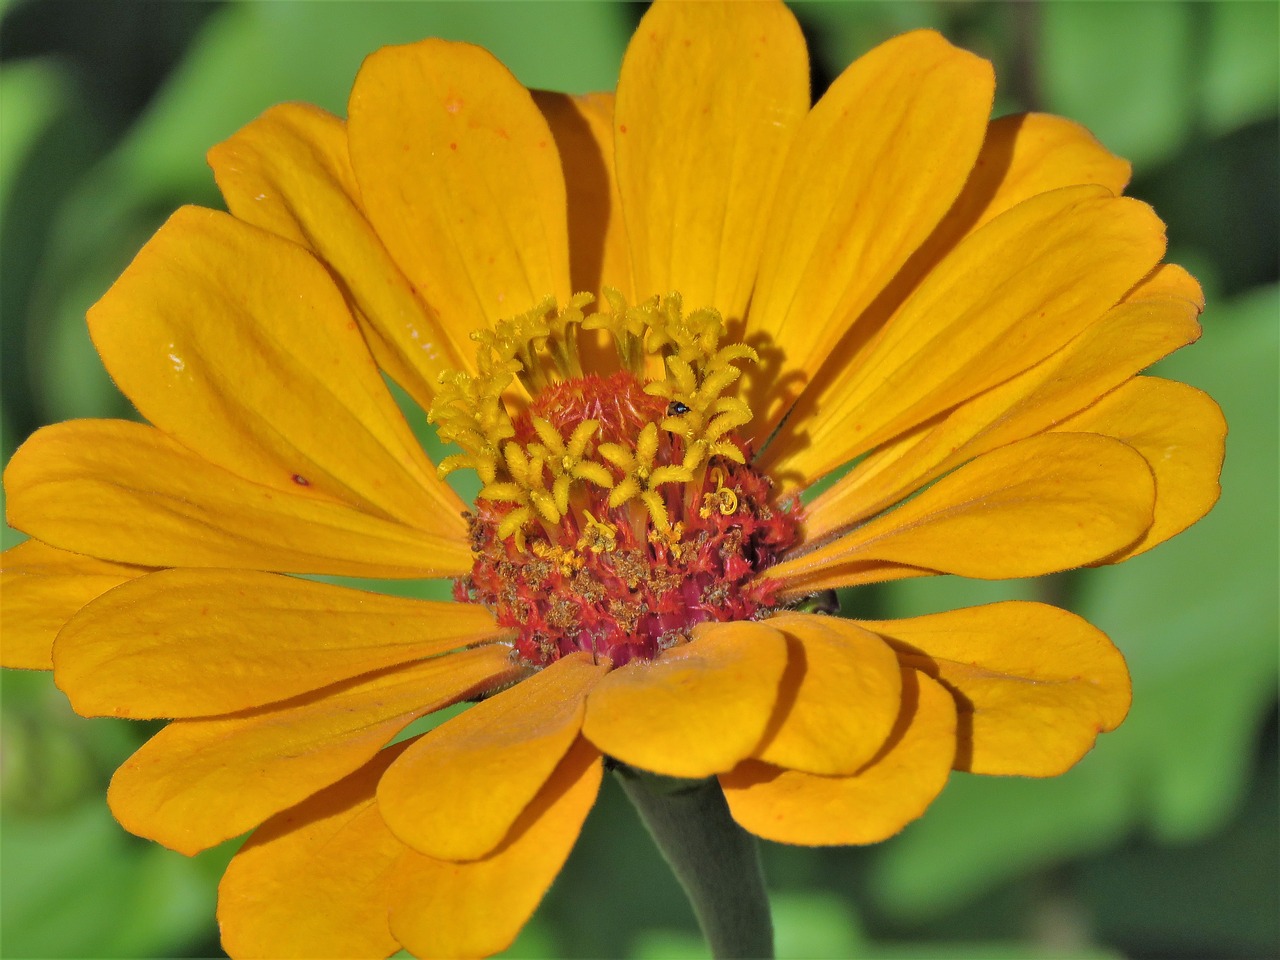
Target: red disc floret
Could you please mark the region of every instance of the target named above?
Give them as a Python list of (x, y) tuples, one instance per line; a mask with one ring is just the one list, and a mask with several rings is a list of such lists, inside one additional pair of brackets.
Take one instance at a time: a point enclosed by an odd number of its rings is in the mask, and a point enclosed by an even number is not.
[[(774, 608), (777, 586), (757, 576), (798, 540), (800, 516), (797, 504), (779, 505), (772, 496), (771, 481), (749, 465), (716, 456), (699, 468), (691, 482), (671, 482), (659, 487), (669, 522), (656, 524), (650, 510), (635, 500), (610, 508), (609, 490), (585, 484), (574, 489), (570, 509), (556, 524), (530, 524), (523, 545), (514, 537), (499, 537), (498, 528), (512, 505), (480, 499), (470, 522), (474, 564), (470, 575), (456, 582), (456, 599), (481, 603), (493, 611), (500, 625), (515, 630), (517, 655), (532, 665), (544, 665), (574, 651), (587, 651), (618, 666), (633, 659), (651, 659), (665, 649), (688, 640), (692, 626), (709, 621), (749, 620)], [(529, 409), (567, 435), (584, 420), (600, 421), (601, 442), (632, 444), (645, 424), (662, 421), (668, 402), (644, 393), (640, 384), (626, 373), (604, 378), (594, 376), (559, 384), (539, 394)], [(655, 465), (683, 463), (684, 440), (663, 430)], [(526, 416), (515, 423), (517, 442), (533, 434)]]

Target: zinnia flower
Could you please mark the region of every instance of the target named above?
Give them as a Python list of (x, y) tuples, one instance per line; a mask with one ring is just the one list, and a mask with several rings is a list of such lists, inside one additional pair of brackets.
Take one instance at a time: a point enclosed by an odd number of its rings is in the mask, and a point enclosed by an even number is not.
[[(303, 104), (275, 107), (209, 153), (229, 213), (184, 207), (161, 228), (87, 317), (102, 362), (148, 423), (84, 419), (41, 429), (6, 470), (10, 522), (33, 538), (5, 554), (5, 664), (50, 669), (79, 714), (172, 720), (115, 773), (109, 804), (126, 829), (189, 855), (256, 828), (223, 878), (218, 915), (232, 956), (482, 955), (509, 945), (563, 864), (609, 764), (690, 780), (718, 777), (733, 819), (757, 836), (794, 845), (863, 844), (887, 838), (925, 810), (953, 771), (1049, 777), (1069, 768), (1127, 713), (1130, 687), (1123, 659), (1099, 629), (1044, 603), (1007, 602), (887, 623), (806, 612), (806, 600), (831, 589), (936, 574), (1015, 579), (1131, 558), (1193, 524), (1215, 501), (1225, 425), (1215, 404), (1197, 390), (1138, 372), (1197, 337), (1201, 290), (1182, 268), (1164, 264), (1164, 226), (1147, 205), (1121, 196), (1130, 169), (1072, 122), (1034, 113), (991, 121), (991, 65), (925, 30), (894, 38), (853, 63), (812, 108), (802, 33), (781, 4), (655, 4), (645, 16), (626, 53), (616, 96), (529, 93), (484, 49), (436, 40), (379, 50), (359, 70), (345, 121)], [(453, 579), (455, 603), (403, 599), (293, 575)], [(452, 452), (433, 466), (402, 416), (383, 372), (427, 412)], [(479, 701), (422, 736), (389, 745), (416, 719), (461, 701)], [(468, 507), (442, 477), (477, 473), (481, 492)]]

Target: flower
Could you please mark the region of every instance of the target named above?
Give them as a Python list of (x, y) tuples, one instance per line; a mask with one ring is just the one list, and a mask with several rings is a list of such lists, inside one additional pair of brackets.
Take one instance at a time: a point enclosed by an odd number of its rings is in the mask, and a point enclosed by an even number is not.
[[(1124, 660), (1103, 634), (1074, 615), (1039, 603), (1003, 603), (887, 623), (804, 612), (803, 600), (828, 589), (920, 576), (1025, 577), (1128, 559), (1191, 525), (1215, 502), (1225, 426), (1216, 405), (1199, 391), (1139, 372), (1198, 336), (1199, 285), (1164, 257), (1163, 225), (1146, 205), (1121, 197), (1129, 169), (1072, 122), (1036, 114), (989, 121), (994, 83), (989, 64), (925, 30), (889, 40), (850, 66), (811, 110), (802, 35), (782, 5), (657, 4), (645, 16), (626, 54), (616, 97), (529, 93), (483, 49), (435, 40), (375, 52), (357, 75), (346, 122), (303, 104), (277, 106), (209, 154), (230, 214), (185, 207), (165, 224), (88, 316), (93, 339), (111, 375), (149, 423), (80, 420), (39, 430), (6, 470), (10, 522), (33, 538), (5, 554), (6, 666), (49, 669), (80, 714), (173, 720), (115, 773), (108, 800), (125, 828), (189, 854), (258, 828), (227, 869), (218, 903), (225, 947), (233, 956), (485, 954), (508, 945), (568, 856), (609, 761), (678, 778), (718, 777), (735, 820), (764, 839), (811, 845), (878, 842), (921, 814), (954, 770), (1049, 777), (1070, 767), (1128, 711)], [(457, 603), (401, 599), (294, 576), (453, 578)], [(382, 373), (417, 401), (455, 451), (433, 466), (407, 426)], [(415, 719), (470, 699), (479, 702), (424, 735), (387, 746)], [(474, 470), (482, 487), (469, 508), (442, 477)]]

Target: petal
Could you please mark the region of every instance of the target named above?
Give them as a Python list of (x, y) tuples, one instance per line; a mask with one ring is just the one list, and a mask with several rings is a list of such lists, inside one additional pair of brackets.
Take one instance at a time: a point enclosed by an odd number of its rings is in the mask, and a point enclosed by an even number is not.
[(115, 817), (127, 830), (189, 855), (237, 835), (359, 768), (413, 719), (514, 678), (506, 646), (488, 645), (331, 687), (282, 705), (217, 718), (174, 721), (149, 740), (116, 771), (107, 796)]
[(458, 344), (473, 331), (528, 310), (549, 294), (565, 303), (570, 293), (565, 191), (555, 140), (529, 94), (500, 62), (482, 48), (430, 38), (415, 44), (385, 47), (367, 57), (356, 79), (349, 103), (349, 144), (351, 161), (369, 219), (412, 284), (437, 312)]
[(303, 483), (313, 496), (340, 502), (431, 531), (464, 536), (460, 501), (438, 478), (396, 406), (337, 287), (321, 264), (297, 245), (218, 212), (189, 207), (174, 213), (87, 316), (93, 340), (115, 382), (155, 426), (205, 459), (245, 478), (275, 489), (294, 491)]
[(785, 369), (771, 371), (772, 377), (815, 368), (932, 231), (959, 194), (983, 142), (992, 102), (995, 81), (990, 63), (951, 45), (936, 32), (920, 30), (889, 40), (855, 61), (838, 77), (804, 121), (786, 164), (766, 239), (757, 290), (752, 301), (748, 331), (765, 351), (775, 347), (785, 359)]
[(4, 473), (9, 524), (60, 548), (125, 562), (157, 566), (232, 567), (335, 575), (409, 577), (458, 576), (471, 568), (471, 554), (464, 538), (433, 534), (374, 516), (314, 494), (305, 486), (281, 492), (246, 480), (209, 464), (153, 428), (132, 422), (82, 420), (42, 428), (15, 453)]
[(901, 673), (896, 655), (881, 639), (848, 621), (832, 617), (786, 613), (769, 619), (766, 623), (786, 636), (789, 652), (788, 666), (781, 685), (776, 712), (755, 757), (779, 767), (827, 775), (849, 775), (855, 773), (879, 751), (892, 730), (901, 708)]
[(651, 5), (628, 46), (619, 78), (616, 117), (617, 174), (631, 247), (636, 293), (640, 297), (679, 291), (689, 309), (714, 307), (728, 319), (742, 317), (752, 288), (768, 216), (786, 155), (809, 105), (808, 61), (803, 37), (793, 16), (780, 2), (744, 4), (662, 3)]
[(890, 741), (876, 759), (854, 777), (826, 777), (780, 769), (752, 760), (720, 778), (732, 816), (747, 830), (763, 838), (784, 843), (813, 846), (875, 843), (887, 838), (921, 815), (945, 785), (955, 752), (956, 710), (952, 696), (937, 682), (919, 672), (903, 668), (903, 708)]
[(403, 856), (392, 877), (390, 922), (393, 933), (414, 955), (422, 957), (479, 957), (494, 954), (509, 946), (536, 908), (570, 852), (598, 793), (603, 767), (599, 754), (581, 739), (570, 750), (536, 798), (526, 808), (501, 846), (484, 859), (465, 863), (444, 862), (411, 852)]
[(59, 630), (84, 606), (114, 587), (150, 572), (147, 568), (114, 563), (57, 549), (36, 540), (28, 540), (0, 554), (0, 601), (3, 611), (3, 641), (0, 662), (6, 668), (47, 670), (52, 668), (52, 647)]
[[(1023, 373), (963, 403), (935, 424), (927, 425), (870, 454), (816, 500), (806, 510), (806, 534), (815, 540), (865, 519), (964, 462), (993, 449), (1052, 428), (1154, 362), (1199, 337), (1198, 308), (1188, 300), (1173, 296), (1145, 296), (1122, 302), (1057, 353)], [(1094, 432), (1080, 426), (1078, 432)]]
[(1130, 681), (1123, 657), (1102, 632), (1074, 614), (1039, 603), (1005, 602), (897, 621), (863, 621), (863, 626), (883, 636), (898, 650), (902, 663), (935, 678), (953, 694), (959, 713), (955, 768), (981, 774), (1053, 777), (1070, 768), (1092, 747), (1098, 733), (1118, 727), (1130, 705)]
[(485, 609), (477, 605), (411, 600), (263, 573), (187, 570), (166, 570), (142, 578), (106, 595), (76, 616), (58, 638), (55, 650), (56, 680), (82, 716), (193, 717), (229, 713), (286, 700), (360, 675), (501, 638), (505, 633)]
[(459, 340), (451, 341), (434, 313), (424, 304), (391, 258), (359, 206), (359, 193), (348, 155), (345, 122), (327, 112), (307, 104), (291, 103), (276, 106), (208, 152), (208, 160), (230, 212), (237, 218), (291, 240), (314, 252), (330, 269), (358, 313), (365, 336), (379, 362), (424, 408), (428, 407), (441, 372), (464, 367), (475, 349), (461, 331), (452, 331)]
[(534, 675), (484, 701), (428, 733), (387, 772), (377, 793), (384, 818), (402, 841), (422, 853), (445, 860), (475, 860), (492, 852), (509, 832), (514, 822), (537, 794), (580, 733), (587, 694), (608, 668), (591, 662), (587, 654), (564, 657)]
[(1059, 425), (1065, 431), (1089, 431), (1116, 438), (1135, 448), (1148, 462), (1156, 478), (1155, 520), (1137, 542), (1105, 560), (1109, 563), (1119, 562), (1146, 551), (1177, 534), (1203, 517), (1217, 501), (1220, 494), (1219, 476), (1224, 457), (1227, 426), (1219, 406), (1204, 392), (1184, 384), (1151, 377), (1139, 377), (1125, 384), (1092, 406)]
[(666, 651), (652, 662), (633, 661), (607, 675), (589, 695), (582, 733), (606, 754), (638, 768), (675, 777), (700, 778), (728, 770), (752, 752), (762, 738), (777, 701), (787, 658), (786, 639), (776, 630), (759, 622), (707, 623), (694, 628), (694, 640)]
[(1103, 187), (1081, 186), (1037, 196), (1002, 215), (962, 242), (929, 276), (829, 389), (806, 391), (792, 411), (788, 425), (758, 459), (770, 473), (791, 475), (799, 486), (1026, 369), (1058, 350), (1101, 316), (1154, 267), (1164, 250), (1163, 226), (1145, 204), (1110, 196)]
[(614, 166), (613, 132), (614, 96), (606, 92), (579, 96), (535, 90), (533, 95), (554, 136), (561, 160), (567, 193), (571, 289), (591, 292), (601, 299), (605, 285), (619, 290), (630, 303), (634, 298), (629, 249)]
[(224, 950), (236, 958), (386, 957), (400, 949), (388, 928), (388, 895), (391, 872), (406, 848), (384, 825), (375, 802), (375, 791), (380, 775), (411, 741), (387, 748), (354, 773), (262, 824), (230, 862), (219, 886), (217, 917)]
[(1091, 434), (1044, 434), (995, 450), (969, 463), (910, 500), (832, 542), (767, 570), (767, 577), (783, 581), (787, 594), (881, 579), (872, 560), (983, 579), (1000, 579), (1035, 576), (1088, 564), (1132, 543), (1151, 525), (1154, 484), (1149, 466), (1134, 449), (1114, 440)]

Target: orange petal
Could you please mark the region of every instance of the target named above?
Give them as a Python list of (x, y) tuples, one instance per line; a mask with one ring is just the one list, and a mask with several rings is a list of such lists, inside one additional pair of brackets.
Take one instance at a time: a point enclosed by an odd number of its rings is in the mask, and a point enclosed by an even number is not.
[(533, 97), (552, 130), (561, 159), (567, 192), (571, 283), (573, 290), (591, 292), (602, 298), (605, 285), (620, 291), (630, 301), (634, 299), (629, 248), (614, 167), (613, 130), (614, 94), (600, 93), (578, 96), (534, 90)]
[(1059, 426), (1060, 430), (1093, 432), (1123, 440), (1146, 458), (1156, 478), (1155, 520), (1139, 540), (1105, 561), (1113, 564), (1144, 552), (1184, 530), (1204, 516), (1220, 497), (1219, 475), (1223, 463), (1227, 425), (1217, 404), (1204, 392), (1184, 384), (1151, 377), (1142, 377), (1132, 380)]
[(264, 573), (183, 569), (163, 571), (141, 578), (106, 596), (75, 617), (59, 637), (55, 650), (56, 679), (81, 716), (195, 717), (234, 712), (286, 700), (345, 679), (497, 639), (505, 633), (482, 606), (405, 599)]
[(1134, 542), (1150, 525), (1155, 492), (1151, 472), (1142, 456), (1123, 443), (1094, 434), (1043, 434), (993, 451), (968, 463), (910, 500), (832, 542), (767, 570), (767, 577), (783, 581), (788, 594), (881, 579), (872, 565), (870, 570), (858, 567), (871, 559), (987, 580), (1035, 576), (1088, 564)]
[(607, 675), (589, 695), (582, 733), (606, 754), (638, 768), (675, 777), (700, 778), (728, 770), (752, 752), (762, 738), (777, 701), (787, 658), (786, 639), (776, 630), (759, 622), (706, 623), (695, 627), (693, 641), (668, 650), (652, 662), (633, 661)]
[(493, 852), (544, 784), (579, 734), (587, 695), (608, 667), (594, 664), (585, 653), (561, 659), (508, 690), (491, 697), (425, 735), (385, 776), (378, 790), (380, 808), (389, 825), (406, 844), (426, 855), (447, 860), (474, 860)]
[(1199, 338), (1198, 308), (1188, 300), (1173, 296), (1145, 296), (1122, 302), (1057, 353), (1023, 373), (958, 406), (938, 423), (926, 426), (870, 454), (815, 501), (806, 510), (806, 535), (815, 540), (856, 524), (973, 457), (1053, 427), (1160, 358)]
[(40, 670), (52, 669), (52, 647), (59, 630), (84, 606), (114, 587), (150, 572), (147, 568), (118, 564), (57, 549), (36, 540), (28, 540), (0, 554), (0, 601), (3, 607), (3, 640), (0, 664), (9, 668)]
[(292, 490), (277, 490), (251, 482), (213, 466), (151, 427), (131, 422), (81, 420), (42, 428), (15, 453), (4, 473), (9, 524), (63, 549), (141, 565), (226, 567), (357, 576), (418, 577), (458, 576), (471, 568), (471, 554), (463, 536), (440, 536), (370, 515), (296, 484)]
[(846, 620), (832, 617), (785, 613), (767, 620), (768, 625), (782, 632), (788, 641), (789, 657), (774, 716), (756, 757), (775, 766), (826, 775), (847, 775), (855, 773), (875, 755), (889, 735), (900, 712), (901, 674), (895, 653), (876, 636)]
[(569, 751), (541, 791), (525, 809), (501, 846), (484, 859), (463, 863), (436, 860), (410, 851), (399, 861), (392, 878), (390, 924), (395, 937), (418, 957), (479, 957), (494, 954), (508, 947), (531, 915), (565, 861), (596, 798), (602, 776), (602, 761), (597, 751), (580, 739)]
[(386, 957), (400, 949), (391, 933), (387, 916), (390, 875), (406, 849), (382, 822), (374, 797), (380, 775), (411, 741), (387, 748), (354, 773), (262, 824), (230, 862), (219, 886), (217, 917), (224, 951), (237, 958)]
[(651, 5), (628, 46), (619, 78), (616, 117), (617, 174), (631, 247), (636, 293), (640, 297), (680, 291), (688, 308), (715, 307), (728, 319), (742, 317), (750, 296), (771, 205), (788, 149), (809, 106), (809, 77), (804, 39), (792, 14), (778, 2), (746, 4), (664, 3)]
[(189, 855), (253, 828), (268, 817), (299, 802), (358, 768), (415, 718), (514, 678), (506, 646), (488, 645), (331, 687), (281, 705), (210, 719), (178, 720), (169, 724), (129, 758), (115, 773), (107, 796), (114, 815), (126, 829)]
[(380, 365), (425, 408), (429, 406), (441, 372), (465, 367), (475, 348), (467, 339), (452, 342), (431, 310), (422, 301), (391, 258), (359, 206), (359, 192), (349, 161), (345, 123), (330, 113), (306, 104), (292, 103), (276, 106), (208, 152), (208, 161), (232, 215), (310, 249), (329, 266), (358, 313), (366, 338)]
[(890, 740), (876, 759), (855, 776), (827, 777), (781, 769), (750, 760), (720, 778), (732, 816), (747, 830), (767, 840), (808, 846), (866, 844), (884, 840), (921, 815), (945, 785), (956, 748), (956, 707), (951, 695), (931, 677), (903, 668), (903, 707)]
[(983, 142), (992, 102), (995, 81), (990, 63), (951, 45), (936, 32), (921, 30), (890, 39), (855, 61), (839, 76), (803, 122), (785, 166), (762, 257), (759, 282), (751, 306), (748, 334), (760, 334), (760, 347), (780, 350), (786, 367), (770, 372), (773, 379), (796, 370), (808, 372), (829, 355), (849, 327), (922, 243), (958, 196)]
[(1065, 188), (1030, 199), (987, 224), (960, 244), (928, 277), (856, 359), (828, 389), (806, 391), (792, 411), (788, 426), (758, 459), (773, 474), (789, 474), (799, 487), (883, 442), (1033, 366), (1056, 351), (1100, 317), (1151, 270), (1164, 251), (1163, 226), (1145, 204), (1111, 196), (1100, 186)]
[(303, 483), (311, 494), (442, 534), (465, 535), (460, 501), (438, 477), (396, 406), (341, 295), (323, 266), (297, 245), (218, 212), (189, 207), (174, 213), (87, 316), (94, 342), (115, 382), (155, 426), (205, 459), (244, 478), (277, 490), (294, 492)]
[(1102, 632), (1074, 614), (1039, 603), (1005, 602), (898, 621), (863, 621), (863, 626), (885, 637), (898, 651), (902, 662), (938, 680), (953, 693), (959, 712), (956, 769), (994, 775), (1055, 776), (1070, 768), (1092, 747), (1098, 733), (1115, 728), (1124, 718), (1130, 703), (1129, 676), (1121, 655)]
[(550, 294), (565, 303), (570, 293), (565, 191), (555, 140), (529, 94), (500, 62), (482, 48), (430, 38), (415, 44), (385, 47), (369, 56), (359, 71), (350, 99), (348, 128), (351, 160), (368, 217), (405, 274), (442, 318), (455, 342), (463, 342), (470, 332), (524, 312)]

